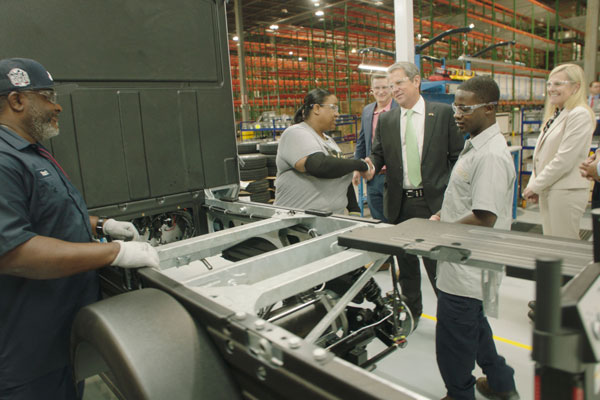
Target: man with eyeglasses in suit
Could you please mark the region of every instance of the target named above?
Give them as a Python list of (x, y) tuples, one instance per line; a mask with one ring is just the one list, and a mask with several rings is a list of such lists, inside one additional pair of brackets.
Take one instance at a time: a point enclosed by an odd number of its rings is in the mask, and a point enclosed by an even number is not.
[[(425, 101), (420, 93), (421, 79), (417, 65), (409, 62), (397, 62), (388, 68), (388, 78), (392, 88), (393, 96), (400, 107), (391, 110), (380, 116), (371, 153), (368, 160), (375, 166), (368, 174), (371, 179), (386, 165), (384, 192), (384, 214), (389, 224), (397, 224), (412, 218), (428, 218), (440, 209), (452, 167), (456, 161), (464, 143), (463, 137), (459, 134), (449, 105), (440, 103)], [(398, 258), (400, 273), (399, 280), (403, 295), (415, 321), (413, 330), (417, 325), (423, 309), (422, 300), (420, 262), (416, 256), (406, 254)], [(436, 261), (423, 257), (424, 266), (434, 291), (437, 291), (435, 281)]]

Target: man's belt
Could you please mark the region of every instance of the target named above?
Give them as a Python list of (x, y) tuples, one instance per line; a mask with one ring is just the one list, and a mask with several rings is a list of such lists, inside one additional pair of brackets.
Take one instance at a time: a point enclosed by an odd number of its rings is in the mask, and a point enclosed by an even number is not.
[(403, 191), (403, 195), (408, 198), (417, 198), (424, 197), (424, 190), (422, 189), (404, 189)]

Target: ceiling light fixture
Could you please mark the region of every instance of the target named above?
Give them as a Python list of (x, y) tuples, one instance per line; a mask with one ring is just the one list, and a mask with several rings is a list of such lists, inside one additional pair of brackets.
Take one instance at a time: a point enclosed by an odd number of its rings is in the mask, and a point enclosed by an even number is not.
[(315, 15), (319, 17), (323, 16), (324, 14), (325, 13), (321, 10), (319, 10), (315, 12)]
[(238, 41), (239, 39), (239, 37), (237, 36), (233, 36), (232, 40), (234, 41)]
[(277, 25), (273, 24), (272, 26), (271, 24), (269, 28), (273, 30), (276, 30), (280, 27)]
[(289, 51), (289, 55), (293, 55), (293, 51)]
[(361, 63), (361, 64), (358, 65), (358, 69), (370, 71), (376, 71), (387, 72), (388, 68), (386, 67), (374, 65), (370, 65)]
[(302, 61), (304, 59), (302, 57), (298, 57), (298, 61)]

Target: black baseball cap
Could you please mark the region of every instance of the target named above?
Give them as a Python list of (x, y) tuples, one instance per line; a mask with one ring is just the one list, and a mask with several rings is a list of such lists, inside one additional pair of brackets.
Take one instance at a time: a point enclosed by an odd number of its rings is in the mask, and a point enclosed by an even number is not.
[(77, 88), (76, 84), (59, 85), (55, 83), (50, 73), (38, 62), (34, 60), (25, 58), (10, 58), (0, 60), (0, 95), (4, 95), (14, 91), (31, 91), (47, 89), (53, 89), (61, 93), (69, 92)]

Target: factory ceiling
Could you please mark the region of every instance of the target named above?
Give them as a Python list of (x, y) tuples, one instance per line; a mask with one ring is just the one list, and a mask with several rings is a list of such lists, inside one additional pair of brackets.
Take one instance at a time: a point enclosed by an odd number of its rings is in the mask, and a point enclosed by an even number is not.
[[(310, 26), (320, 19), (314, 15), (319, 10), (327, 14), (327, 9), (343, 7), (348, 3), (367, 6), (363, 9), (365, 13), (376, 13), (377, 9), (394, 12), (394, 0), (296, 0), (292, 1), (286, 0), (240, 0), (242, 4), (243, 24), (245, 32), (262, 27), (267, 28), (271, 25), (287, 25)], [(515, 10), (518, 13), (532, 16), (538, 20), (544, 18), (556, 8), (557, 2), (553, 0), (467, 0), (475, 7), (482, 4), (493, 4)], [(426, 15), (429, 19), (432, 12), (435, 19), (448, 15), (443, 4), (449, 1), (434, 1), (435, 7), (431, 7), (432, 2), (423, 0), (413, 0), (413, 15)], [(585, 8), (586, 0), (562, 0), (558, 3), (560, 19), (574, 17), (576, 14), (578, 5)], [(228, 29), (231, 34), (235, 33), (235, 23), (234, 0), (227, 1)]]

